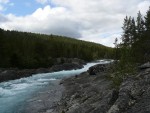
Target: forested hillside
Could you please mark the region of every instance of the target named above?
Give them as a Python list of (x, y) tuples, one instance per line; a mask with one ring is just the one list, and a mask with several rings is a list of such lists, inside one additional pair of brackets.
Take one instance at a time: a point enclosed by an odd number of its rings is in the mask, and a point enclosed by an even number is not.
[(95, 59), (106, 58), (111, 58), (113, 53), (113, 49), (105, 46), (93, 43), (70, 38), (61, 36), (50, 35), (38, 34), (24, 32), (12, 31), (0, 29), (0, 67), (11, 67), (28, 68), (49, 67), (54, 64), (55, 60), (55, 58), (63, 57), (70, 58), (78, 58), (82, 59), (86, 61), (90, 61)]

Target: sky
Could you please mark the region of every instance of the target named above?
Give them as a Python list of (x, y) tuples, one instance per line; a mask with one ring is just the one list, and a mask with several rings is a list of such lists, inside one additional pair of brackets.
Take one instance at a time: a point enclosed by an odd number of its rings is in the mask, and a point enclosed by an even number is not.
[(99, 43), (110, 47), (114, 47), (114, 41), (116, 37), (120, 39), (122, 32), (123, 19), (127, 16), (137, 17), (136, 16), (139, 9), (144, 16), (150, 5), (150, 0), (0, 0), (0, 28), (8, 30), (14, 30), (21, 31), (38, 33), (47, 34), (61, 35), (88, 41)]

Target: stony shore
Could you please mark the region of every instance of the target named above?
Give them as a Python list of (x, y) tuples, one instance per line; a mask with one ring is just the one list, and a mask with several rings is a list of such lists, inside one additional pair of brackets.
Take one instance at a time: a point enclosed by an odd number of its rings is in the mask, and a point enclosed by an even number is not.
[(90, 76), (89, 71), (85, 72), (78, 76), (68, 78), (61, 81), (61, 83), (65, 88), (63, 95), (61, 99), (58, 103), (56, 107), (57, 111), (49, 112), (45, 112), (48, 113), (150, 113), (150, 63), (145, 64), (139, 67), (139, 71), (137, 75), (130, 77), (126, 78), (122, 83), (118, 89), (113, 88), (112, 85), (112, 81), (107, 78), (107, 71), (106, 66), (103, 66), (97, 65), (98, 68), (93, 68), (97, 70), (95, 74), (91, 75)]
[(26, 100), (24, 108), (21, 111), (21, 113), (53, 113), (55, 111), (57, 104), (58, 106), (58, 100), (59, 102), (62, 96), (62, 94), (64, 90), (64, 86), (59, 84), (60, 82), (60, 80), (54, 80), (56, 81), (51, 81), (50, 84), (49, 84), (43, 89), (42, 89), (39, 91), (33, 94), (30, 99)]
[(146, 64), (140, 66), (137, 74), (133, 76), (130, 76), (123, 80), (123, 81), (120, 86), (116, 89), (116, 88), (112, 86), (113, 83), (111, 79), (109, 79), (109, 76), (108, 71), (115, 66), (110, 64), (103, 65), (105, 64), (99, 64), (90, 68), (87, 72), (82, 73), (82, 74), (67, 78), (64, 79), (60, 81), (54, 81), (54, 85), (49, 85), (38, 93), (33, 95), (33, 99), (27, 100), (27, 105), (23, 107), (25, 107), (24, 113), (79, 113), (150, 113), (150, 63), (146, 63)]

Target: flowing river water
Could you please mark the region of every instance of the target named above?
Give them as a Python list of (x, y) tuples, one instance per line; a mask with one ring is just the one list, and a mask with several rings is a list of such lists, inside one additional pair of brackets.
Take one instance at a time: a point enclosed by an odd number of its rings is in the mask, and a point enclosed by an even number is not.
[(89, 68), (90, 67), (97, 64), (104, 64), (112, 62), (110, 61), (104, 60), (100, 60), (100, 61), (93, 63), (88, 63), (81, 69), (65, 71), (53, 72), (54, 73), (39, 74), (33, 75), (29, 77), (25, 78), (18, 79), (16, 80), (12, 80), (5, 82), (0, 83), (0, 113), (20, 113), (19, 110), (21, 108), (23, 108), (26, 102), (26, 100), (30, 99), (32, 94), (37, 92), (41, 90), (43, 88), (47, 86), (48, 84), (53, 86), (55, 81), (61, 80), (62, 78), (77, 75), (88, 70)]

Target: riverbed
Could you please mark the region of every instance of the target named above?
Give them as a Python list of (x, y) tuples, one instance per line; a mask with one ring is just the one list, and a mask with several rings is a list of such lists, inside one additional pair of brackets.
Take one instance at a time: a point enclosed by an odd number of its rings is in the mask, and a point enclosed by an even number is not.
[[(30, 112), (28, 111), (31, 110), (33, 111), (29, 113), (33, 113), (38, 111), (36, 110), (34, 112), (34, 107), (33, 105), (30, 109), (29, 107), (30, 104), (35, 105), (35, 108), (39, 108), (38, 110), (42, 110), (40, 112), (46, 111), (46, 108), (50, 107), (49, 110), (54, 106), (50, 106), (53, 104), (61, 98), (61, 95), (63, 90), (63, 86), (59, 85), (59, 81), (64, 78), (67, 77), (74, 76), (86, 71), (92, 66), (98, 64), (103, 64), (108, 63), (111, 61), (104, 60), (100, 60), (100, 61), (92, 63), (88, 63), (81, 69), (65, 71), (54, 72), (52, 73), (40, 74), (32, 75), (31, 77), (23, 78), (16, 80), (12, 80), (5, 82), (0, 83), (0, 113), (17, 113)], [(37, 104), (37, 103), (41, 103), (42, 104)], [(45, 100), (45, 101), (42, 100), (46, 99)]]

